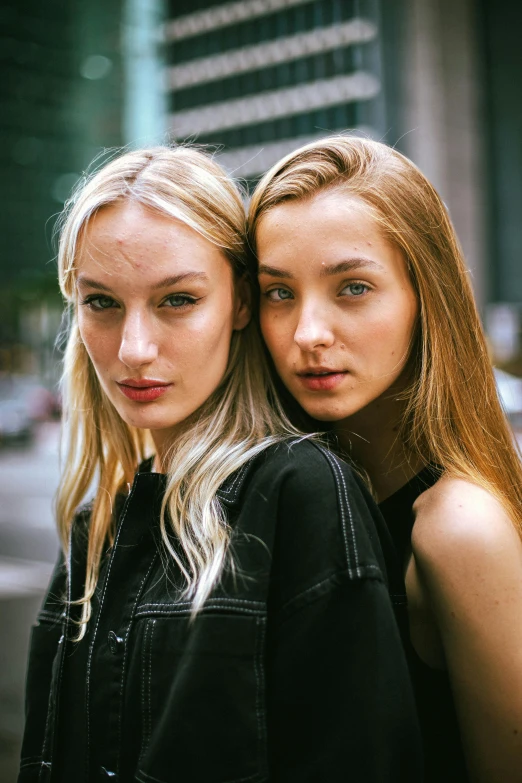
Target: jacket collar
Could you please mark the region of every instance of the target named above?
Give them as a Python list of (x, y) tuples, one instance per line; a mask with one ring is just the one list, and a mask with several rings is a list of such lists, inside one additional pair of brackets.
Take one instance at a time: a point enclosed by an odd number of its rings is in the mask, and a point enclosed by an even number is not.
[[(248, 473), (254, 459), (252, 458), (239, 468), (227, 477), (217, 491), (217, 496), (221, 502), (227, 506), (233, 507), (237, 505), (240, 499), (241, 491), (243, 487)], [(150, 473), (154, 457), (149, 457), (141, 463), (138, 469), (138, 474)], [(164, 474), (155, 474), (159, 476), (164, 476)]]
[(220, 487), (216, 493), (220, 501), (226, 505), (232, 507), (238, 504), (246, 478), (254, 458), (252, 458), (237, 470), (230, 474)]

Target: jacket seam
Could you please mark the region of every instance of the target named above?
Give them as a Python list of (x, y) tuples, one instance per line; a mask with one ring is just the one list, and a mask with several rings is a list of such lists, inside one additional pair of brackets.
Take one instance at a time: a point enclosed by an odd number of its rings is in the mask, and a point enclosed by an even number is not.
[[(165, 605), (164, 608), (143, 609), (139, 608), (135, 613), (135, 617), (151, 617), (157, 615), (178, 615), (189, 616), (191, 612), (190, 607), (183, 608), (179, 608), (175, 605)], [(266, 612), (266, 607), (263, 603), (259, 608), (253, 609), (245, 607), (224, 606), (220, 604), (216, 605), (212, 603), (209, 604), (205, 603), (202, 609), (202, 613), (208, 610), (232, 611), (235, 609), (234, 614), (243, 614), (257, 616), (263, 616)]]
[(141, 697), (142, 703), (143, 725), (142, 732), (143, 736), (142, 741), (142, 745), (140, 755), (140, 760), (142, 757), (147, 743), (146, 730), (146, 714), (145, 701), (146, 703), (145, 690), (146, 654), (149, 632), (150, 634), (150, 621), (146, 622), (141, 655), (142, 661), (141, 684)]
[[(356, 569), (349, 568), (341, 572), (336, 572), (306, 588), (285, 602), (276, 612), (276, 616), (280, 617), (282, 614), (286, 614), (291, 610), (293, 605), (297, 603), (307, 596), (320, 588), (330, 585), (333, 589), (339, 586), (339, 580), (347, 576), (350, 583), (359, 583), (368, 581), (377, 581), (385, 584), (381, 569), (376, 564), (362, 564)], [(312, 597), (310, 601), (306, 602), (301, 608), (312, 604), (318, 597)], [(323, 592), (320, 597), (325, 594)]]
[(35, 760), (26, 760), (22, 759), (20, 765), (20, 770), (30, 767), (35, 766), (44, 766), (47, 768), (51, 768), (51, 762), (46, 762), (42, 758)]
[[(128, 640), (134, 617), (136, 613), (136, 608), (144, 586), (150, 574), (157, 559), (156, 553), (152, 559), (148, 569), (139, 587), (129, 620), (128, 626), (126, 630), (124, 642), (124, 652), (122, 666), (122, 671), (120, 685), (120, 699), (118, 721), (118, 739), (121, 746), (122, 728), (123, 698), (125, 683), (126, 664), (128, 651)], [(118, 748), (117, 765), (118, 773), (120, 765), (120, 748)]]
[(264, 718), (265, 712), (263, 703), (263, 699), (265, 692), (265, 681), (263, 661), (263, 657), (265, 642), (265, 634), (266, 624), (264, 619), (258, 619), (256, 623), (258, 627), (258, 636), (254, 661), (254, 667), (256, 682), (256, 715), (258, 727), (258, 766), (262, 769), (264, 760), (263, 753), (265, 746), (265, 729)]
[[(328, 462), (330, 466), (335, 482), (341, 517), (343, 535), (345, 546), (345, 551), (348, 569), (355, 568), (356, 572), (359, 567), (359, 558), (356, 540), (355, 528), (345, 480), (339, 463), (336, 457), (318, 444), (312, 442), (312, 445), (322, 453)], [(353, 551), (353, 558), (350, 549), (350, 541), (346, 525), (346, 516), (348, 516), (351, 532), (351, 539)]]
[[(67, 600), (65, 609), (62, 615), (61, 636), (58, 642), (58, 648), (57, 652), (60, 656), (60, 663), (59, 670), (57, 674), (57, 681), (54, 685), (56, 695), (54, 721), (56, 723), (62, 678), (65, 659), (65, 653), (69, 623), (69, 614), (71, 603), (71, 567), (73, 536), (73, 530), (72, 526), (69, 532), (68, 549), (66, 563), (66, 582)], [(53, 751), (53, 745), (51, 745), (51, 751), (48, 763), (44, 759), (48, 751), (50, 727), (53, 687), (53, 683), (51, 679), (48, 702), (42, 747), (42, 763), (38, 776), (38, 780), (41, 780), (42, 774), (44, 767), (50, 768), (51, 766)], [(54, 742), (54, 731), (51, 742)]]
[(98, 614), (91, 644), (89, 649), (87, 662), (86, 683), (86, 763), (85, 770), (86, 780), (89, 776), (90, 756), (90, 717), (89, 713), (90, 707), (90, 680), (92, 659), (99, 625), (106, 594), (115, 553), (123, 526), (123, 523), (127, 515), (129, 507), (137, 485), (136, 479), (128, 496), (123, 515), (119, 525), (109, 564), (102, 595), (98, 609)]
[(153, 639), (156, 623), (156, 619), (152, 620), (149, 644), (148, 681), (148, 690), (147, 694), (148, 706), (148, 728), (147, 745), (152, 735), (152, 661)]
[(226, 497), (226, 500), (230, 500), (235, 501), (240, 490), (241, 489), (244, 476), (250, 464), (255, 457), (252, 457), (244, 463), (231, 483), (231, 484), (223, 488), (223, 484), (219, 489), (217, 493), (225, 496), (232, 495), (232, 498)]
[[(50, 767), (52, 759), (52, 754), (48, 762), (44, 761), (44, 757), (47, 753), (49, 741), (50, 723), (52, 707), (53, 683), (51, 679), (48, 701), (48, 705), (44, 732), (44, 736), (42, 750), (42, 758), (41, 767), (37, 778), (41, 780), (42, 772), (44, 767)], [(63, 631), (58, 644), (57, 654), (61, 656), (57, 682), (54, 685), (56, 693), (55, 712), (55, 718), (56, 714), (60, 686), (64, 660), (65, 636)]]
[(152, 680), (152, 649), (153, 637), (156, 620), (152, 619), (147, 624), (143, 643), (142, 658), (142, 699), (143, 721), (143, 736), (140, 760), (144, 756), (151, 738), (152, 732), (151, 697), (152, 689), (151, 678)]
[[(213, 604), (226, 603), (230, 603), (234, 605), (243, 605), (263, 607), (265, 602), (246, 599), (238, 599), (223, 597), (213, 597), (211, 600)], [(149, 603), (141, 604), (138, 610), (146, 608), (171, 607), (171, 606), (180, 607), (185, 607), (192, 608), (192, 601), (179, 601), (181, 602)]]
[[(262, 454), (266, 454), (274, 445), (281, 445), (279, 444), (274, 444), (270, 445), (266, 445), (262, 451), (250, 457), (238, 470), (232, 481), (229, 483), (230, 475), (219, 488), (216, 493), (223, 502), (228, 503), (235, 504), (243, 487), (245, 478), (250, 468), (258, 457)], [(290, 447), (305, 440), (309, 440), (309, 436), (304, 435), (300, 437), (292, 437), (289, 441)]]

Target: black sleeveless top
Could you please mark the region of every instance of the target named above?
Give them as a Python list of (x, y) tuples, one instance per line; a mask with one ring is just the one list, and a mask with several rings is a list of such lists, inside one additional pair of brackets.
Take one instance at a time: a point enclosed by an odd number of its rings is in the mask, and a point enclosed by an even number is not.
[[(425, 783), (468, 783), (469, 779), (465, 764), (460, 735), (451, 688), (447, 672), (434, 669), (425, 664), (416, 653), (407, 632), (405, 640), (406, 650), (416, 697), (424, 744), (425, 762)], [(437, 481), (438, 473), (434, 468), (427, 467), (391, 496), (382, 502), (379, 507), (386, 522), (401, 562), (405, 563), (411, 551), (411, 536), (414, 520), (412, 507), (418, 496)]]

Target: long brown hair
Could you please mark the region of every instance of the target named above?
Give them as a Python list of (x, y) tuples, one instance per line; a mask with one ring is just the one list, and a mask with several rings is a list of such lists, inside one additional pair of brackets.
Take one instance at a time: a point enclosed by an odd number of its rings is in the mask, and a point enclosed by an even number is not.
[(337, 135), (306, 145), (281, 160), (260, 180), (251, 200), (248, 222), (249, 241), (255, 253), (256, 228), (263, 215), (285, 201), (311, 198), (322, 190), (337, 188), (364, 201), (370, 208), (384, 235), (403, 252), (419, 302), (419, 319), (412, 361), (412, 381), (405, 393), (406, 405), (399, 436), (409, 449), (424, 462), (435, 463), (450, 475), (470, 480), (491, 492), (502, 502), (518, 531), (522, 536), (522, 467), (512, 434), (499, 400), (490, 359), (461, 249), (445, 205), (432, 185), (411, 161), (385, 144), (361, 138)]

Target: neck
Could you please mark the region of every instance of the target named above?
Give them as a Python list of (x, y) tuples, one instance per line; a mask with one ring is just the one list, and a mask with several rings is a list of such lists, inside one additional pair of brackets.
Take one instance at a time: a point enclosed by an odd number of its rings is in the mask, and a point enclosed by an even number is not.
[(162, 473), (166, 472), (170, 456), (173, 446), (180, 431), (180, 427), (175, 429), (164, 430), (152, 430), (151, 434), (155, 449), (155, 454), (151, 468), (152, 472)]
[(151, 472), (156, 473), (163, 473), (163, 464), (158, 454), (157, 453), (154, 457), (151, 468)]
[(179, 438), (194, 426), (201, 411), (197, 410), (185, 419), (168, 428), (152, 430), (150, 432), (155, 448), (155, 455), (152, 467), (153, 472), (165, 473), (168, 469), (174, 447)]
[(405, 484), (426, 465), (421, 459), (411, 454), (398, 436), (399, 426), (404, 409), (404, 403), (396, 398), (397, 391), (390, 390), (384, 395), (353, 415), (335, 424), (334, 430), (344, 451), (367, 472), (378, 502), (383, 501)]

